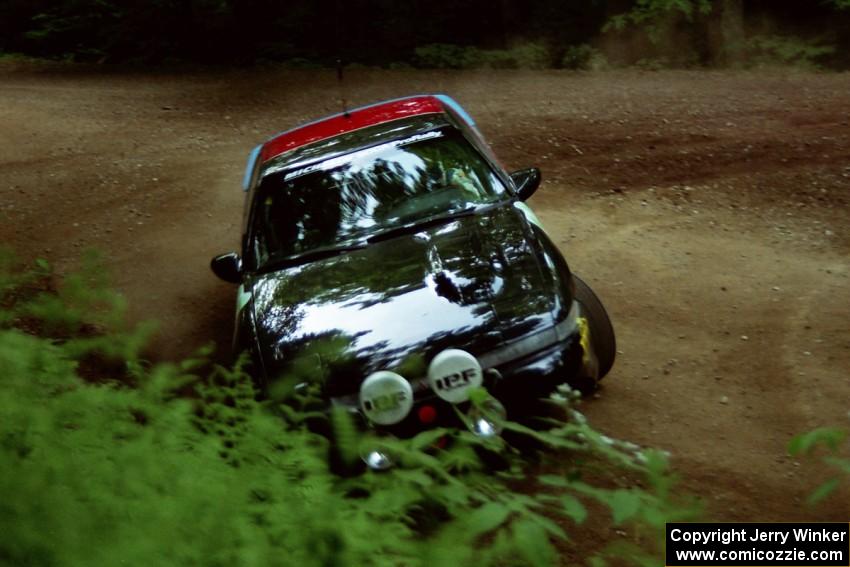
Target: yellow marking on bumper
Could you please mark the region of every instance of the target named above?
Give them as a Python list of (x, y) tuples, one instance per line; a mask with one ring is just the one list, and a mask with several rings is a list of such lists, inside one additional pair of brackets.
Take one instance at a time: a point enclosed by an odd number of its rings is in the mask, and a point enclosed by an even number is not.
[(583, 349), (583, 363), (586, 367), (591, 363), (590, 352), (591, 352), (590, 331), (587, 318), (583, 317), (578, 317), (577, 320), (580, 336), (580, 343)]

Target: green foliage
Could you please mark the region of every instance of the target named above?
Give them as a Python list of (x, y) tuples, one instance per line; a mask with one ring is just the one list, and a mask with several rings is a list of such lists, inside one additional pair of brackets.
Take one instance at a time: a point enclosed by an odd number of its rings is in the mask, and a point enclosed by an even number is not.
[(771, 29), (805, 29), (778, 13), (774, 18), (767, 15), (768, 9), (745, 11), (743, 1), (693, 0), (636, 0), (629, 10), (611, 17), (602, 29), (607, 32), (631, 28), (642, 33), (626, 35), (640, 57), (630, 61), (639, 67), (651, 69), (711, 64), (757, 66), (791, 66), (811, 69), (846, 64), (846, 56), (841, 50), (840, 30), (842, 15), (829, 12), (850, 7), (846, 0), (825, 0), (811, 10), (812, 18), (823, 20), (818, 27), (824, 30), (821, 38), (804, 38), (780, 33), (752, 35), (755, 29), (764, 28), (764, 18), (771, 22)]
[(713, 7), (711, 0), (636, 0), (635, 5), (628, 11), (614, 16), (603, 26), (603, 31), (621, 30), (632, 24), (645, 29), (651, 41), (658, 42), (660, 38), (660, 31), (670, 16), (683, 16), (687, 21), (691, 21), (697, 16), (711, 14)]
[(672, 68), (674, 66), (668, 57), (653, 57), (651, 58), (642, 58), (635, 62), (634, 66), (639, 69), (647, 71), (659, 71)]
[[(31, 274), (12, 273), (10, 260), (0, 258), (0, 294), (5, 315), (0, 326), (0, 498), (0, 561), (7, 564), (114, 565), (118, 559), (129, 565), (318, 565), (551, 565), (557, 563), (556, 541), (569, 546), (569, 527), (586, 521), (595, 501), (610, 509), (610, 521), (651, 536), (617, 543), (600, 555), (643, 565), (659, 559), (664, 522), (692, 517), (693, 510), (675, 497), (665, 455), (608, 438), (593, 430), (580, 413), (566, 406), (568, 420), (547, 418), (548, 428), (532, 429), (509, 421), (503, 424), (512, 434), (549, 448), (542, 456), (548, 473), (538, 477), (539, 491), (516, 491), (514, 484), (534, 471), (522, 454), (500, 438), (481, 439), (466, 431), (435, 429), (405, 440), (360, 433), (347, 412), (316, 412), (316, 392), (309, 389), (289, 392), (286, 405), (258, 399), (240, 361), (233, 368), (209, 367), (205, 350), (179, 363), (148, 365), (139, 356), (146, 331), (124, 328), (120, 315), (124, 304), (104, 288), (103, 278), (71, 275), (57, 288), (44, 261)], [(343, 461), (354, 462), (365, 448), (381, 447), (399, 464), (387, 472), (339, 478), (328, 470), (329, 440), (306, 426), (307, 422), (325, 419)], [(122, 360), (122, 365), (86, 365), (92, 356)], [(490, 396), (481, 390), (472, 402), (486, 409)]]
[(607, 67), (607, 61), (603, 53), (599, 50), (587, 44), (569, 46), (562, 57), (561, 64), (562, 68), (581, 70), (600, 70)]
[(125, 324), (126, 305), (123, 297), (109, 288), (107, 274), (97, 253), (89, 252), (83, 258), (79, 271), (68, 275), (57, 285), (50, 266), (43, 259), (35, 260), (35, 270), (22, 273), (13, 270), (14, 258), (7, 252), (0, 252), (0, 298), (6, 308), (0, 314), (0, 325), (18, 321), (31, 330), (37, 330), (42, 336), (51, 338), (64, 353), (76, 360), (91, 361), (96, 357), (101, 364), (111, 362), (130, 366), (138, 364), (142, 349), (155, 329), (153, 322), (131, 328)]
[(71, 59), (98, 59), (103, 57), (107, 52), (115, 47), (115, 39), (111, 38), (110, 30), (120, 27), (122, 18), (126, 17), (126, 13), (118, 4), (105, 0), (88, 1), (84, 0), (76, 0), (58, 4), (48, 11), (35, 14), (31, 20), (31, 28), (23, 34), (33, 44), (48, 46), (75, 42), (73, 51), (67, 51), (66, 56)]
[(6, 52), (0, 51), (0, 65), (3, 65), (5, 68), (12, 67), (19, 64), (31, 67), (46, 63), (43, 60), (20, 53), (12, 52)]
[(825, 4), (829, 5), (838, 10), (846, 10), (850, 9), (850, 0), (825, 0)]
[[(757, 25), (763, 18), (776, 24), (776, 29), (821, 29), (839, 37), (845, 27), (850, 0), (817, 0), (802, 11), (789, 10), (790, 4), (762, 2), (743, 13), (741, 0), (634, 0), (623, 3), (580, 0), (543, 0), (529, 4), (514, 0), (499, 2), (430, 2), (426, 4), (385, 0), (371, 0), (367, 10), (350, 3), (284, 2), (259, 2), (252, 0), (68, 0), (44, 1), (6, 0), (0, 3), (0, 51), (71, 61), (151, 63), (190, 61), (218, 64), (279, 63), (295, 68), (331, 67), (337, 59), (372, 66), (413, 63), (428, 68), (542, 68), (561, 65), (561, 53), (572, 46), (598, 42), (600, 32), (634, 27), (645, 32), (655, 43), (669, 46), (675, 60), (675, 47), (699, 51), (703, 64), (714, 56), (714, 61), (728, 63), (728, 46), (716, 46), (711, 36), (718, 20), (723, 27), (724, 10), (734, 5), (742, 23)], [(553, 58), (520, 44), (530, 40), (549, 47), (558, 55)], [(653, 56), (630, 45), (628, 59)], [(609, 57), (618, 58), (617, 42), (605, 42)], [(568, 68), (583, 68), (571, 58), (562, 64)], [(516, 44), (520, 47), (507, 49), (486, 49), (480, 46), (510, 46)], [(625, 12), (608, 17), (615, 5)], [(805, 28), (798, 27), (801, 12), (805, 20)], [(847, 64), (847, 58), (839, 56), (832, 60)]]
[(551, 55), (545, 46), (535, 43), (527, 43), (509, 49), (493, 50), (487, 50), (469, 46), (462, 46), (450, 44), (431, 44), (415, 48), (414, 64), (421, 68), (462, 69), (489, 68), (498, 69), (543, 69), (551, 66)]
[(768, 35), (770, 36), (756, 36), (745, 42), (744, 50), (749, 61), (755, 65), (773, 65), (794, 66), (806, 68), (817, 68), (820, 60), (835, 53), (835, 47), (816, 40), (806, 40), (801, 38), (790, 36)]
[(826, 447), (831, 451), (837, 451), (843, 442), (848, 438), (848, 431), (838, 428), (823, 427), (795, 436), (789, 444), (788, 450), (791, 455), (803, 455), (811, 453), (815, 448), (822, 445)]
[(842, 481), (850, 480), (850, 448), (846, 442), (850, 436), (850, 431), (842, 428), (823, 427), (797, 435), (789, 442), (788, 451), (792, 456), (814, 455), (819, 449), (825, 449), (828, 453), (821, 457), (823, 463), (836, 470), (837, 475), (829, 479), (818, 487), (809, 495), (808, 502), (811, 506), (829, 497), (840, 485)]
[(446, 44), (432, 44), (415, 48), (414, 62), (418, 67), (445, 69), (459, 69), (470, 68), (476, 65), (480, 60), (477, 48)]

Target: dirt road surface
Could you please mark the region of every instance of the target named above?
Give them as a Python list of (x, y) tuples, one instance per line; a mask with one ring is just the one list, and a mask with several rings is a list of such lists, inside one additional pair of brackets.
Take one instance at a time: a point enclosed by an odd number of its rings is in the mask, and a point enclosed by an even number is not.
[[(352, 105), (420, 92), (449, 92), (469, 109), (509, 169), (538, 164), (546, 181), (531, 203), (575, 270), (595, 287), (610, 310), (618, 333), (620, 355), (600, 394), (583, 405), (593, 424), (611, 435), (670, 451), (685, 488), (704, 498), (711, 518), (728, 521), (849, 520), (848, 490), (824, 506), (807, 509), (803, 499), (824, 475), (820, 467), (786, 456), (786, 444), (794, 434), (822, 425), (850, 426), (850, 75), (776, 72), (614, 72), (588, 75), (557, 72), (348, 72), (345, 92)], [(181, 356), (212, 339), (227, 348), (232, 325), (234, 288), (215, 279), (207, 268), (210, 256), (236, 248), (242, 203), (240, 184), (245, 156), (252, 146), (278, 131), (338, 110), (339, 91), (332, 72), (265, 71), (173, 74), (95, 74), (6, 69), (0, 76), (0, 238), (23, 258), (45, 257), (64, 272), (88, 246), (103, 250), (116, 285), (128, 296), (134, 319), (156, 318), (162, 325), (152, 355), (163, 358)]]

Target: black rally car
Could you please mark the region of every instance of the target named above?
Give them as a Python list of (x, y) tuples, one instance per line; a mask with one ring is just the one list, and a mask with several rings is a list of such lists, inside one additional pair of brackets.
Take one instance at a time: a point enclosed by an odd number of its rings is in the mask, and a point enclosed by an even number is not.
[[(238, 284), (236, 348), (251, 351), (256, 382), (267, 393), (281, 380), (318, 381), (329, 404), (348, 406), (376, 427), (403, 434), (449, 419), (474, 389), (484, 384), (510, 413), (519, 411), (527, 400), (547, 395), (562, 382), (588, 390), (612, 368), (616, 351), (614, 333), (606, 311), (589, 287), (575, 276), (525, 201), (540, 184), (540, 172), (533, 168), (508, 174), (500, 165), (467, 113), (452, 99), (442, 94), (392, 100), (327, 118), (278, 135), (252, 151), (245, 177), (246, 200), (241, 252), (217, 256), (211, 268), (221, 279)], [(492, 435), (497, 428), (486, 420), (474, 421), (473, 432)]]

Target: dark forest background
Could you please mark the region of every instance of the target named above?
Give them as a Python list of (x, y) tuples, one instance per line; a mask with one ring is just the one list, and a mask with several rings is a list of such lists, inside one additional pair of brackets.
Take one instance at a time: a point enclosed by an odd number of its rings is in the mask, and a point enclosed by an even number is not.
[(850, 12), (848, 0), (319, 0), (0, 0), (0, 49), (3, 53), (105, 63), (145, 63), (197, 62), (207, 64), (253, 64), (259, 62), (282, 62), (292, 65), (328, 65), (337, 60), (376, 66), (586, 68), (632, 65), (709, 66), (739, 63), (801, 63), (836, 69), (850, 67)]

